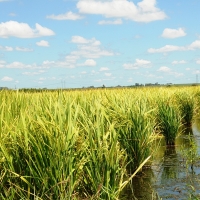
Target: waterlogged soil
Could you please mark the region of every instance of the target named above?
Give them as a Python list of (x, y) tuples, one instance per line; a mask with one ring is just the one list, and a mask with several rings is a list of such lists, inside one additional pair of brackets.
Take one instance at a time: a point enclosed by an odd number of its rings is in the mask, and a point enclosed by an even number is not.
[(143, 200), (177, 200), (194, 200), (200, 199), (200, 133), (200, 121), (198, 121), (193, 124), (192, 129), (187, 130), (183, 133), (177, 138), (175, 147), (166, 147), (164, 139), (161, 139), (161, 146), (157, 149), (155, 154), (153, 158), (153, 162), (151, 166), (146, 168), (132, 180), (132, 182), (126, 189), (124, 198), (128, 200), (134, 199)]

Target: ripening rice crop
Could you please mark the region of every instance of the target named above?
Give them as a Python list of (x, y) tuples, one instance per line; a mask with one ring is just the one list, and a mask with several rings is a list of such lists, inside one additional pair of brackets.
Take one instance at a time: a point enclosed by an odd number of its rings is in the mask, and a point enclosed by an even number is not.
[[(42, 92), (4, 91), (0, 91), (0, 199), (53, 199), (119, 199), (121, 192), (131, 179), (149, 160), (156, 147), (152, 147), (152, 142), (161, 131), (168, 140), (167, 144), (171, 144), (171, 136), (168, 138), (170, 127), (177, 131), (178, 126), (175, 127), (174, 123), (178, 123), (186, 115), (180, 105), (180, 102), (175, 97), (177, 93), (184, 92), (184, 102), (186, 97), (191, 97), (193, 104), (192, 110), (193, 118), (198, 115), (199, 87), (189, 90), (186, 88), (152, 88), (130, 89), (110, 89), (62, 91), (40, 91)], [(170, 106), (167, 105), (169, 97), (171, 102)], [(167, 111), (168, 116), (164, 116)], [(176, 138), (176, 134), (172, 137)]]

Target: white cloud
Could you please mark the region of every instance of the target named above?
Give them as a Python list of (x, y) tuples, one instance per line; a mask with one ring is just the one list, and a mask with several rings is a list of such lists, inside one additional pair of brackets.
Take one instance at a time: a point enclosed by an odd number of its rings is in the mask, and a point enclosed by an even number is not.
[(151, 63), (151, 61), (140, 59), (136, 59), (136, 62), (134, 63), (127, 63), (123, 64), (123, 67), (126, 69), (138, 69), (140, 67), (150, 67)]
[(7, 51), (14, 51), (15, 50), (17, 51), (30, 52), (34, 50), (32, 49), (21, 47), (15, 47), (15, 48), (7, 46), (0, 46), (0, 50)]
[(26, 75), (33, 75), (43, 73), (45, 69), (49, 69), (51, 67), (62, 67), (73, 68), (76, 66), (74, 65), (70, 66), (68, 62), (64, 61), (51, 61), (45, 60), (47, 61), (43, 61), (43, 63), (39, 65), (40, 64), (31, 63), (33, 64), (25, 64), (21, 62), (16, 61), (11, 63), (7, 63), (4, 61), (0, 61), (0, 68), (21, 69), (28, 69), (30, 70), (37, 69), (40, 71), (36, 72), (22, 72)]
[(89, 40), (86, 39), (80, 36), (72, 36), (71, 42), (74, 43), (85, 44), (89, 43)]
[(4, 67), (9, 68), (15, 68), (20, 69), (29, 68), (33, 67), (30, 65), (26, 65), (20, 62), (14, 61), (16, 62), (13, 62), (9, 64), (8, 64)]
[(200, 70), (197, 70), (193, 73), (196, 74), (200, 74)]
[(100, 25), (107, 25), (111, 24), (116, 25), (121, 24), (124, 22), (120, 19), (117, 19), (113, 21), (107, 20), (102, 20), (97, 23)]
[(17, 47), (14, 49), (18, 51), (29, 52), (33, 51), (33, 49), (26, 48), (22, 47)]
[(87, 59), (83, 64), (79, 64), (79, 66), (96, 66), (96, 61), (92, 59)]
[(42, 41), (36, 42), (36, 45), (44, 47), (49, 47), (49, 42), (44, 40), (40, 40)]
[(124, 0), (99, 1), (91, 0), (90, 1), (86, 0), (79, 0), (78, 4), (77, 2), (77, 7), (80, 13), (91, 14), (97, 14), (105, 16), (107, 18), (111, 18), (115, 17), (118, 18), (122, 18), (139, 22), (149, 22), (157, 20), (162, 20), (166, 18), (167, 17), (165, 13), (158, 8), (156, 6), (156, 0), (143, 0), (135, 5), (132, 1)]
[(64, 14), (54, 15), (55, 14), (47, 16), (46, 18), (56, 20), (78, 20), (84, 18), (78, 14), (76, 14), (70, 11), (71, 12), (68, 12)]
[(177, 51), (188, 51), (193, 50), (200, 49), (200, 40), (197, 40), (193, 42), (190, 45), (184, 46), (167, 45), (166, 45), (163, 47), (156, 49), (157, 48), (152, 48), (148, 49), (148, 52), (151, 53), (163, 53)]
[(164, 30), (162, 34), (162, 37), (167, 38), (173, 39), (176, 38), (186, 36), (186, 34), (183, 28), (173, 29), (168, 28), (164, 29)]
[[(115, 53), (111, 51), (109, 51), (102, 47), (101, 43), (97, 40), (94, 38), (90, 39), (86, 39), (82, 37), (80, 37), (79, 36), (78, 40), (73, 40), (80, 43), (76, 43), (77, 47), (78, 48), (67, 55), (65, 57), (63, 60), (54, 61), (46, 60), (42, 62), (44, 63), (39, 64), (33, 63), (28, 65), (17, 61), (16, 62), (8, 63), (0, 63), (0, 67), (3, 68), (12, 68), (23, 69), (28, 68), (32, 70), (33, 69), (45, 69), (62, 67), (63, 68), (74, 68), (80, 66), (96, 66), (96, 63), (95, 58), (99, 58), (105, 56), (111, 56), (115, 55)], [(25, 76), (26, 75), (31, 75), (34, 73), (32, 72), (26, 72)], [(79, 61), (84, 59), (86, 61), (81, 64), (77, 64), (81, 62), (82, 61)], [(78, 38), (73, 38), (76, 39)]]
[(173, 65), (180, 64), (184, 64), (188, 63), (184, 60), (180, 60), (182, 61), (173, 61), (172, 63)]
[(196, 63), (199, 64), (200, 64), (200, 60), (197, 60)]
[(13, 78), (6, 76), (1, 79), (1, 80), (6, 82), (13, 81)]
[(177, 77), (184, 76), (184, 74), (183, 73), (179, 73), (174, 71), (168, 67), (164, 66), (160, 67), (157, 71), (165, 73), (169, 73), (167, 74)]
[(12, 47), (6, 46), (0, 46), (0, 50), (5, 51), (13, 51), (14, 49)]
[(140, 66), (147, 65), (151, 64), (151, 61), (140, 59), (136, 59), (136, 65)]
[(193, 42), (189, 45), (188, 50), (191, 50), (200, 49), (200, 40), (197, 40)]
[(100, 41), (99, 41), (94, 38), (90, 39), (91, 40), (86, 39), (81, 36), (72, 36), (71, 42), (73, 43), (82, 44), (90, 44), (96, 46), (101, 45)]
[(72, 51), (68, 56), (72, 57), (71, 56), (77, 57), (77, 59), (82, 57), (85, 58), (91, 59), (98, 58), (104, 56), (113, 56), (114, 54), (113, 52), (109, 51), (106, 50), (101, 47), (101, 42), (95, 39), (96, 38), (88, 39), (84, 38), (80, 36), (72, 36), (71, 42), (78, 44), (77, 47), (79, 48), (75, 51)]
[(25, 68), (25, 65), (23, 63), (15, 61), (16, 62), (11, 63), (6, 66), (8, 68), (22, 68), (20, 69)]
[(80, 57), (81, 56), (75, 55), (70, 55), (70, 54), (66, 56), (65, 59), (66, 61), (72, 64), (75, 64), (76, 62)]
[(164, 72), (171, 72), (171, 69), (169, 67), (164, 66), (160, 67), (157, 71)]
[(45, 27), (42, 27), (40, 24), (36, 23), (35, 25), (35, 29), (33, 29), (26, 23), (20, 23), (16, 21), (7, 21), (9, 22), (4, 22), (0, 23), (0, 37), (5, 38), (13, 37), (24, 38), (33, 38), (45, 36), (51, 36), (56, 34), (52, 31), (52, 30)]
[(109, 73), (105, 73), (106, 74), (104, 75), (109, 77), (113, 74)]
[(101, 67), (99, 71), (108, 71), (110, 69), (106, 67)]
[(166, 46), (157, 49), (153, 48), (148, 49), (148, 52), (151, 53), (162, 53), (176, 51), (182, 51), (186, 50), (186, 48), (181, 46), (168, 45), (164, 45)]
[(2, 60), (0, 60), (0, 68), (4, 68), (6, 64), (6, 61)]

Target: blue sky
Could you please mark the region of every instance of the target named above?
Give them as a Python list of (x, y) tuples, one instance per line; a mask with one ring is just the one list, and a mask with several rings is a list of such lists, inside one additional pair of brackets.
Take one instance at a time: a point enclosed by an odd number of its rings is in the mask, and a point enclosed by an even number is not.
[(200, 80), (200, 26), (199, 22), (200, 16), (200, 0), (192, 0), (188, 1), (184, 0), (136, 0), (0, 0), (0, 87), (19, 88), (76, 88), (94, 86), (114, 86), (121, 85), (126, 86), (135, 84), (156, 83), (164, 84), (169, 83), (194, 83)]

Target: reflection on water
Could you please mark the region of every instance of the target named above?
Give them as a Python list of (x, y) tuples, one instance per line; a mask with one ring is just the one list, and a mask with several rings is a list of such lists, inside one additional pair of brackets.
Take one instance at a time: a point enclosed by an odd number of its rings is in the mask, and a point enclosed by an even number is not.
[(171, 146), (167, 147), (164, 153), (164, 156), (162, 166), (163, 172), (162, 170), (161, 180), (161, 184), (165, 184), (166, 181), (168, 181), (168, 179), (176, 179), (178, 176), (178, 171), (179, 167), (178, 158), (176, 151), (175, 146)]
[(169, 200), (178, 199), (200, 199), (200, 161), (199, 157), (200, 153), (200, 120), (193, 125), (192, 129), (185, 129), (180, 136), (176, 139), (176, 146), (172, 147), (166, 147), (164, 139), (161, 141), (161, 145), (154, 156), (154, 159), (151, 167), (144, 169), (142, 173), (136, 176), (125, 192), (127, 196), (126, 199), (129, 200), (134, 199), (143, 200), (171, 199)]
[(154, 175), (153, 171), (151, 167), (147, 167), (149, 168), (144, 168), (143, 171), (134, 177), (124, 192), (125, 195), (124, 195), (127, 200), (134, 200), (153, 199), (159, 199), (157, 196), (157, 195), (154, 188), (152, 187), (155, 181), (156, 177), (154, 177)]

